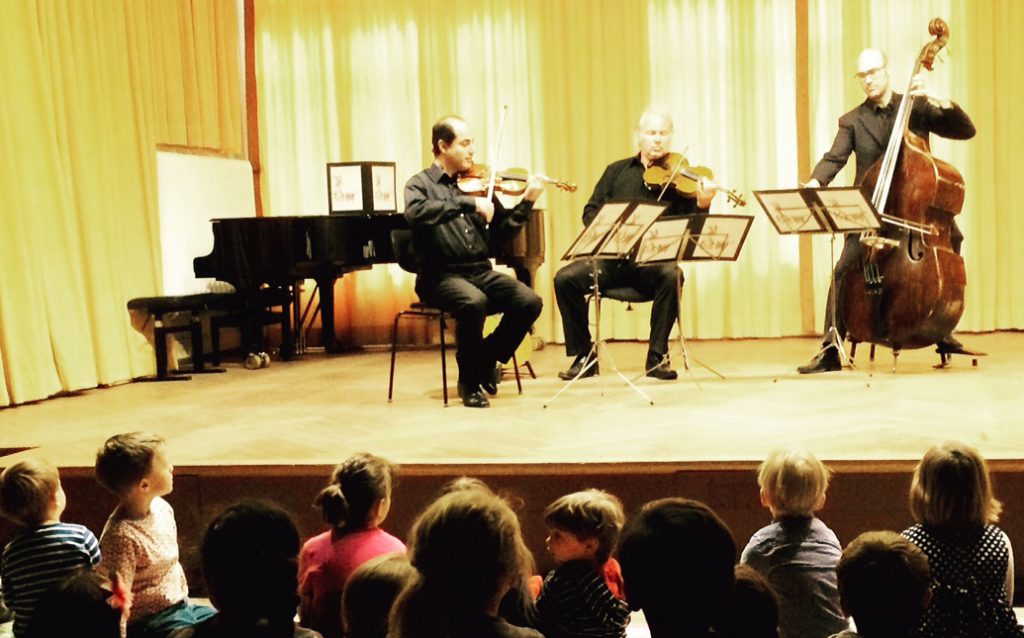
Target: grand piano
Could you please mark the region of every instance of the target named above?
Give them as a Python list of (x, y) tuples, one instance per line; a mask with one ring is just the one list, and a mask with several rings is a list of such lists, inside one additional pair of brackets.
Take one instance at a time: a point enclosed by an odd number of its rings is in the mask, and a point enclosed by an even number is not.
[[(194, 258), (193, 265), (195, 275), (225, 281), (234, 286), (240, 299), (239, 306), (248, 317), (243, 333), (249, 343), (242, 343), (251, 353), (262, 350), (258, 315), (263, 310), (261, 298), (269, 290), (288, 291), (298, 280), (313, 279), (319, 285), (324, 347), (329, 352), (337, 352), (339, 348), (334, 325), (334, 285), (336, 280), (349, 272), (371, 268), (375, 264), (397, 263), (390, 242), (391, 230), (409, 228), (402, 214), (257, 217), (213, 219), (214, 247), (210, 254)], [(543, 210), (534, 212), (529, 223), (495, 254), (497, 263), (511, 266), (521, 281), (532, 286), (537, 270), (545, 258)], [(294, 351), (294, 343), (283, 343), (282, 356), (288, 359)]]

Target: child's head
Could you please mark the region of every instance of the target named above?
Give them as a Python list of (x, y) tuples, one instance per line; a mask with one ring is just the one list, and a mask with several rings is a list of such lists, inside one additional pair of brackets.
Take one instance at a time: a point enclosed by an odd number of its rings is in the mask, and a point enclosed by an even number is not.
[(648, 503), (626, 523), (619, 542), (617, 556), (622, 568), (629, 603), (632, 609), (643, 609), (654, 638), (679, 634), (682, 630), (702, 631), (721, 620), (733, 590), (736, 555), (735, 543), (729, 528), (708, 506), (700, 502), (681, 498), (667, 498)]
[(290, 626), (298, 605), (298, 556), (300, 540), (296, 527), (287, 513), (278, 507), (257, 501), (246, 501), (229, 507), (210, 523), (202, 539), (201, 554), (204, 574), (211, 601), (220, 613), (240, 624), (265, 624)]
[(356, 569), (345, 584), (342, 602), (343, 623), (346, 638), (386, 638), (388, 629), (388, 618), (392, 607), (399, 594), (413, 578), (416, 572), (403, 552), (378, 556), (368, 561)]
[(360, 453), (349, 458), (335, 468), (330, 484), (317, 495), (313, 505), (320, 508), (323, 519), (336, 529), (350, 531), (375, 527), (383, 521), (390, 508), (391, 491), (397, 476), (397, 467), (383, 458), (367, 453)]
[(544, 521), (549, 530), (547, 546), (557, 564), (561, 564), (573, 560), (586, 560), (601, 564), (607, 561), (617, 540), (625, 518), (621, 502), (617, 497), (598, 489), (589, 489), (563, 496), (551, 503), (544, 511)]
[(410, 531), (409, 554), (417, 575), (396, 601), (391, 628), (393, 636), (431, 635), (459, 619), (496, 611), (500, 598), (512, 587), (520, 587), (533, 568), (532, 556), (523, 541), (517, 517), (504, 500), (489, 491), (477, 489), (456, 490), (437, 499), (420, 514)]
[(95, 470), (97, 481), (105, 488), (122, 499), (138, 487), (155, 496), (160, 496), (170, 493), (173, 487), (173, 466), (168, 462), (164, 446), (165, 440), (158, 435), (144, 432), (133, 432), (110, 437), (99, 450), (96, 457)]
[(929, 449), (915, 469), (909, 496), (910, 509), (913, 517), (918, 523), (946, 526), (980, 525), (997, 522), (1003, 506), (994, 496), (986, 463), (977, 450), (967, 445), (956, 442), (947, 442)]
[(774, 516), (810, 516), (824, 505), (826, 492), (828, 487), (831, 473), (829, 469), (810, 452), (800, 449), (774, 450), (761, 464), (758, 471), (758, 483), (760, 487), (762, 503), (770, 508)]
[(866, 638), (909, 636), (918, 625), (931, 596), (930, 584), (931, 576), (927, 557), (916, 545), (894, 532), (888, 531), (865, 532), (851, 542), (844, 550), (836, 570), (841, 601), (844, 612), (855, 620), (858, 633)]
[(104, 576), (90, 568), (82, 568), (56, 584), (39, 599), (26, 633), (32, 638), (65, 638), (69, 636), (87, 636), (91, 638), (119, 638), (122, 612), (124, 612), (123, 601), (116, 605), (111, 602), (112, 588), (110, 581)]
[(9, 519), (25, 527), (35, 527), (50, 519), (59, 519), (67, 502), (61, 486), (57, 468), (46, 461), (30, 459), (14, 463), (0, 474), (0, 512)]
[(779, 609), (777, 596), (766, 579), (757, 571), (748, 565), (742, 564), (735, 567), (735, 582), (728, 613), (720, 632), (727, 638), (778, 638)]

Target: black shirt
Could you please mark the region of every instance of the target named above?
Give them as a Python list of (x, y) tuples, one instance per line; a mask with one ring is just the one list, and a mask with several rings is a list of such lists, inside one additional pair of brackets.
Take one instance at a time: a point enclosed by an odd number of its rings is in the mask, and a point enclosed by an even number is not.
[[(590, 199), (584, 208), (583, 223), (588, 226), (602, 206), (609, 200), (638, 200), (653, 201), (658, 199), (660, 189), (648, 189), (643, 180), (645, 168), (638, 155), (614, 162), (607, 167), (597, 184)], [(706, 213), (708, 209), (697, 208), (696, 197), (686, 197), (680, 194), (670, 186), (661, 200), (671, 204), (661, 218), (694, 213)]]

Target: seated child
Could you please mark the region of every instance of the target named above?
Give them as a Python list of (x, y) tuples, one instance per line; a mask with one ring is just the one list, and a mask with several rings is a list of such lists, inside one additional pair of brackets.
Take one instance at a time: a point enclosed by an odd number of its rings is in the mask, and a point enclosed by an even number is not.
[(345, 586), (343, 594), (343, 625), (346, 638), (386, 638), (388, 630), (388, 619), (394, 602), (403, 589), (413, 578), (415, 571), (404, 553), (393, 553), (379, 556), (368, 561), (354, 571)]
[(778, 599), (767, 580), (758, 572), (749, 566), (740, 564), (735, 566), (735, 583), (727, 616), (720, 632), (724, 638), (778, 638), (778, 624), (779, 618)]
[(1011, 605), (1013, 598), (1013, 573), (1012, 550), (1008, 536), (997, 525), (1003, 506), (994, 496), (986, 463), (976, 449), (960, 443), (948, 442), (929, 449), (916, 467), (911, 484), (909, 502), (912, 515), (917, 524), (903, 531), (902, 535), (919, 547), (928, 558), (933, 580), (933, 598), (923, 616), (916, 635), (926, 638), (942, 636), (951, 638), (980, 636), (1019, 637), (1024, 636)]
[(218, 610), (218, 614), (193, 626), (176, 630), (171, 638), (320, 638), (317, 632), (297, 627), (294, 621), (299, 601), (297, 590), (297, 558), (299, 550), (299, 534), (289, 515), (278, 507), (256, 501), (247, 501), (230, 506), (209, 524), (202, 540), (201, 551), (204, 575), (211, 601)]
[(848, 627), (840, 607), (834, 569), (843, 551), (835, 534), (814, 514), (824, 506), (831, 472), (812, 454), (801, 449), (773, 451), (758, 469), (761, 503), (770, 510), (774, 522), (754, 533), (741, 555), (740, 562), (749, 565), (765, 576), (779, 600), (779, 633), (784, 638), (826, 638)]
[(137, 432), (116, 435), (108, 439), (97, 453), (95, 469), (97, 482), (118, 497), (119, 503), (108, 519), (100, 538), (103, 559), (99, 569), (113, 578), (117, 577), (132, 594), (132, 602), (126, 631), (130, 638), (164, 638), (174, 629), (194, 624), (216, 613), (212, 608), (190, 604), (186, 578), (179, 560), (177, 532), (173, 509), (162, 497), (173, 490), (172, 466), (168, 461), (163, 439), (155, 434)]
[(630, 614), (628, 605), (611, 591), (605, 577), (605, 568), (624, 521), (622, 506), (616, 497), (595, 488), (564, 496), (551, 503), (543, 513), (548, 532), (546, 544), (557, 566), (545, 578), (536, 604), (541, 632), (548, 638), (569, 638), (586, 636), (616, 638), (624, 637)]
[(300, 618), (303, 626), (316, 630), (328, 638), (340, 638), (342, 634), (341, 621), (341, 599), (345, 583), (355, 569), (368, 560), (382, 554), (405, 551), (404, 542), (380, 528), (390, 511), (392, 487), (397, 475), (397, 468), (385, 459), (362, 452), (351, 457), (334, 468), (330, 484), (319, 493), (314, 502), (331, 529), (307, 540), (300, 551), (299, 566)]
[(497, 615), (500, 600), (512, 587), (520, 587), (532, 569), (532, 556), (524, 544), (517, 516), (503, 500), (486, 489), (460, 489), (439, 497), (419, 515), (410, 533), (409, 561), (416, 570), (412, 580), (396, 600), (389, 625), (389, 638), (412, 638), (430, 636), (450, 638), (543, 638), (538, 631), (513, 625)]
[(45, 591), (82, 567), (91, 567), (100, 561), (100, 547), (93, 533), (82, 525), (61, 523), (60, 518), (66, 506), (66, 497), (61, 485), (57, 468), (48, 462), (37, 460), (26, 460), (11, 465), (0, 476), (0, 512), (20, 526), (22, 532), (3, 549), (0, 573), (4, 600), (15, 614), (14, 636), (24, 636), (38, 601)]
[(66, 638), (70, 636), (81, 636), (91, 638), (120, 638), (122, 618), (127, 613), (130, 602), (123, 592), (115, 593), (115, 588), (105, 576), (90, 568), (81, 568), (48, 591), (40, 600), (28, 629), (28, 638)]
[(632, 609), (644, 612), (652, 638), (711, 638), (720, 634), (734, 587), (735, 544), (730, 530), (714, 511), (701, 502), (679, 498), (666, 498), (646, 503), (638, 514), (627, 522), (622, 532), (617, 553), (626, 587), (627, 600)]
[(864, 532), (847, 546), (837, 567), (838, 583), (843, 611), (855, 621), (857, 631), (847, 630), (837, 634), (834, 638), (911, 638), (931, 598), (930, 582), (931, 576), (927, 558), (915, 545), (894, 531)]

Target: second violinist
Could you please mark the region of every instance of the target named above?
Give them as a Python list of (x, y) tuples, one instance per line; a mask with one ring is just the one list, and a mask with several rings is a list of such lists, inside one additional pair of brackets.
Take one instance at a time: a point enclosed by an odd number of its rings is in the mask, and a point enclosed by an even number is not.
[[(644, 366), (647, 376), (663, 380), (675, 380), (679, 375), (670, 366), (668, 355), (668, 339), (679, 312), (677, 285), (677, 268), (675, 264), (655, 264), (640, 266), (629, 260), (603, 260), (597, 263), (600, 289), (631, 286), (653, 298), (650, 328), (649, 347)], [(674, 168), (665, 161), (671, 147), (674, 128), (671, 118), (666, 114), (648, 109), (641, 116), (634, 130), (639, 153), (612, 163), (605, 170), (583, 212), (584, 225), (590, 224), (603, 205), (612, 199), (657, 200), (661, 189), (651, 189), (644, 183), (644, 172), (653, 165), (661, 165), (670, 172)], [(577, 260), (559, 270), (554, 279), (556, 297), (562, 319), (567, 355), (575, 358), (569, 368), (558, 375), (565, 380), (575, 378), (585, 369), (583, 376), (598, 374), (598, 364), (586, 368), (593, 343), (589, 328), (587, 300), (593, 283), (592, 264)], [(671, 205), (663, 217), (709, 212), (710, 205), (717, 192), (713, 183), (703, 178), (697, 181), (693, 196), (687, 197), (669, 187), (662, 198)]]
[[(541, 312), (542, 299), (530, 288), (512, 277), (494, 270), (490, 261), (491, 248), (526, 223), (546, 183), (538, 176), (529, 176), (521, 202), (508, 211), (497, 200), (468, 195), (458, 188), (458, 178), (474, 166), (475, 142), (467, 122), (456, 115), (440, 119), (432, 128), (432, 151), (435, 159), (431, 166), (410, 178), (405, 187), (405, 215), (413, 233), (413, 249), (417, 265), (416, 293), (420, 298), (452, 315), (456, 322), (457, 360), (459, 371), (459, 393), (465, 407), (489, 407), (489, 401), (483, 393), (496, 394), (500, 372), (495, 363), (507, 362)], [(503, 313), (498, 327), (486, 339), (482, 336), (484, 320), (489, 313)]]

